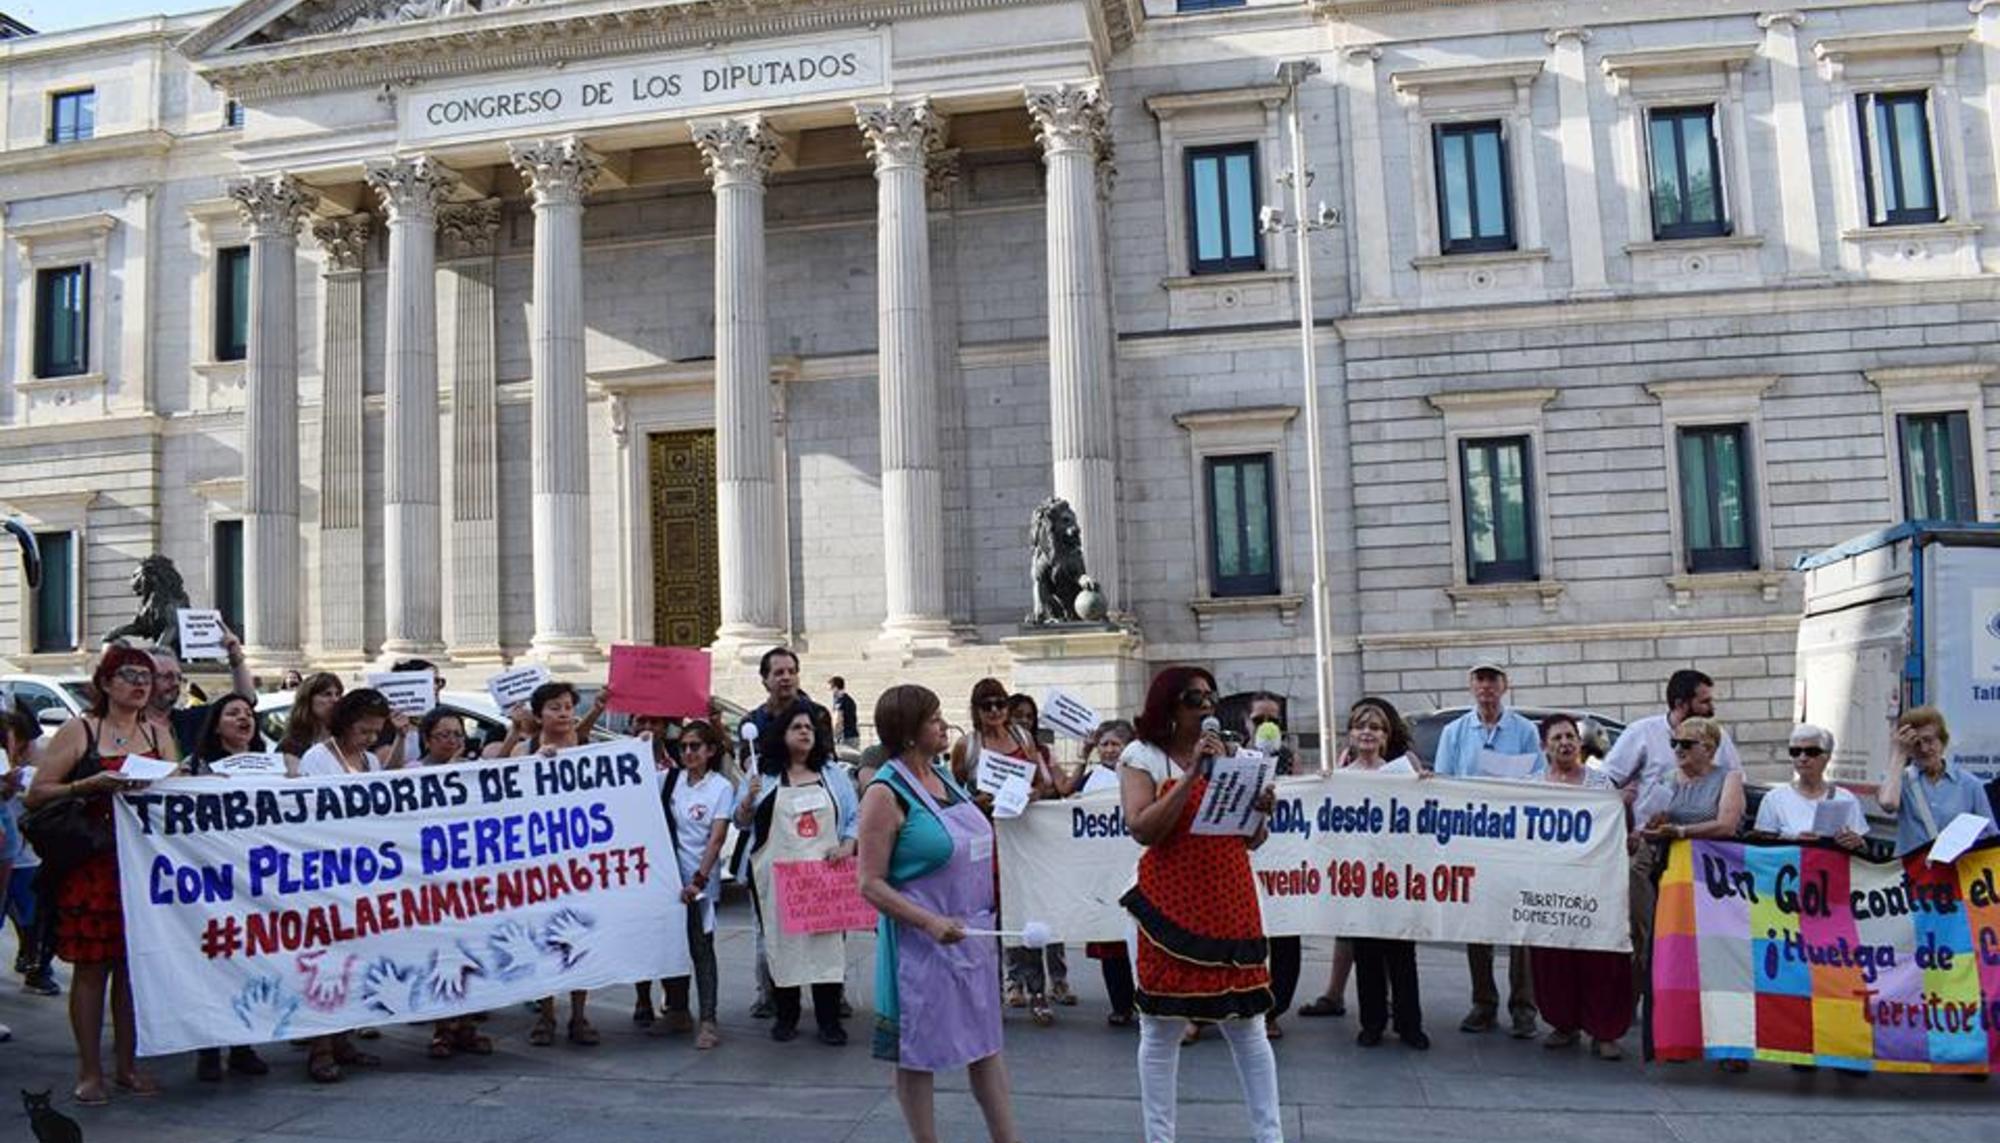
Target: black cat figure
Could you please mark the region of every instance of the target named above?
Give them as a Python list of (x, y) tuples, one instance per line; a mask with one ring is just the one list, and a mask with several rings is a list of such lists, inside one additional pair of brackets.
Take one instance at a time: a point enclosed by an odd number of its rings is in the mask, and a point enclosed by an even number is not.
[(40, 1143), (82, 1143), (83, 1137), (81, 1128), (77, 1121), (55, 1110), (51, 1105), (51, 1089), (36, 1094), (23, 1090), (21, 1094), (30, 1119), (34, 1137)]

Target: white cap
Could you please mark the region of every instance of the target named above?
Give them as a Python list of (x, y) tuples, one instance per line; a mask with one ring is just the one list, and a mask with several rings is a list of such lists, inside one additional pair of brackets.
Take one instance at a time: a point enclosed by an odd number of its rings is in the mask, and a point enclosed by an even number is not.
[(1491, 658), (1482, 658), (1475, 661), (1468, 669), (1468, 677), (1475, 676), (1484, 672), (1489, 672), (1497, 674), (1503, 678), (1507, 678), (1507, 670), (1498, 660)]

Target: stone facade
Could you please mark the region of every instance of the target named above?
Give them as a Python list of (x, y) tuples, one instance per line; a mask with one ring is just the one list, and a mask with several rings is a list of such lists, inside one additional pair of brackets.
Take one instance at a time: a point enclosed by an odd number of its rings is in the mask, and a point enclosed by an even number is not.
[[(980, 673), (1013, 673), (1006, 647), (1027, 607), (1026, 532), (1032, 507), (1055, 490), (1077, 505), (1090, 558), (1141, 663), (1211, 662), (1226, 689), (1284, 690), (1302, 726), (1316, 723), (1295, 251), (1282, 233), (1261, 236), (1254, 264), (1206, 274), (1191, 254), (1189, 150), (1252, 143), (1257, 201), (1286, 204), (1282, 59), (1318, 64), (1296, 96), (1318, 199), (1341, 214), (1312, 241), (1335, 701), (1380, 692), (1411, 711), (1461, 702), (1464, 665), (1489, 653), (1512, 663), (1517, 700), (1634, 717), (1657, 708), (1665, 675), (1690, 662), (1717, 676), (1721, 711), (1754, 763), (1772, 764), (1791, 710), (1796, 555), (1903, 517), (1899, 415), (1963, 413), (1977, 516), (1991, 519), (2000, 229), (2000, 5), (1894, 0), (1782, 11), (1704, 0), (1612, 23), (1599, 5), (1322, 0), (1176, 12), (1172, 0), (823, 5), (808, 37), (742, 10), (626, 0), (619, 21), (577, 17), (563, 6), (245, 3), (231, 10), (0, 43), (0, 324), (0, 505), (81, 540), (78, 613), (86, 647), (129, 612), (128, 569), (152, 549), (175, 558), (198, 602), (216, 591), (215, 524), (248, 519), (250, 643), (268, 660), (359, 665), (441, 642), (459, 679), (522, 655), (601, 672), (604, 646), (655, 637), (647, 439), (660, 431), (717, 432), (724, 690), (754, 694), (746, 662), (780, 636), (806, 650), (809, 686), (842, 672), (856, 692), (915, 676), (955, 698)], [(679, 66), (744, 65), (831, 46), (856, 55), (850, 78), (786, 78), (759, 92), (472, 120), (480, 98), (603, 74), (621, 98)], [(1751, 567), (1689, 571), (1676, 432), (1716, 422), (1743, 426)], [(1526, 576), (1474, 583), (1468, 571), (1463, 441), (1526, 437), (1534, 550)], [(1221, 596), (1210, 561), (1206, 458), (1272, 456), (1276, 591)], [(1507, 163), (1507, 246), (1461, 253), (1440, 232), (1437, 127), (1494, 122)], [(1659, 238), (1649, 194), (1652, 114), (1709, 107), (1724, 231)], [(1923, 92), (1935, 221), (1876, 218), (1881, 172), (1863, 167), (1869, 98)], [(34, 377), (35, 270), (91, 264), (90, 368), (77, 377)], [(248, 359), (214, 360), (215, 251), (248, 243), (258, 270)], [(0, 570), (0, 660), (31, 669), (75, 666), (79, 654), (36, 654), (22, 585)], [(95, 139), (47, 143), (51, 93), (95, 88)], [(294, 192), (305, 216), (287, 237), (268, 200)]]

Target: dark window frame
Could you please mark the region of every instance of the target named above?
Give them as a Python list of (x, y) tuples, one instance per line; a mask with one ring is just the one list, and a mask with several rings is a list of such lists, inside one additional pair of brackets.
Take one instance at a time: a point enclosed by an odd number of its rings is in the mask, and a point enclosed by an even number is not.
[[(91, 267), (87, 262), (73, 265), (37, 268), (34, 283), (33, 371), (36, 379), (87, 375), (90, 367)], [(78, 303), (72, 346), (58, 346), (53, 320), (56, 283), (71, 275), (75, 275)]]
[(214, 607), (221, 612), (225, 624), (233, 631), (243, 631), (243, 612), (247, 602), (247, 592), (244, 541), (245, 522), (240, 518), (213, 520), (210, 530), (210, 550)]
[[(1512, 171), (1508, 151), (1508, 135), (1503, 120), (1493, 119), (1432, 124), (1432, 152), (1440, 253), (1448, 254), (1512, 251), (1518, 248), (1513, 223)], [(1482, 237), (1478, 205), (1480, 185), (1470, 140), (1475, 136), (1490, 133), (1496, 139), (1502, 228), (1501, 235)], [(1444, 154), (1446, 139), (1466, 138), (1466, 205), (1474, 236), (1461, 239), (1452, 238), (1450, 232), (1451, 195), (1447, 181)]]
[[(1190, 275), (1262, 271), (1265, 267), (1263, 236), (1257, 222), (1262, 203), (1259, 185), (1259, 150), (1255, 141), (1185, 147), (1182, 156), (1183, 182), (1186, 204), (1186, 219), (1189, 269)], [(1224, 252), (1221, 258), (1202, 259), (1199, 248), (1198, 197), (1196, 190), (1196, 168), (1202, 159), (1215, 159), (1218, 167), (1219, 223)], [(1250, 199), (1247, 209), (1253, 249), (1249, 255), (1235, 256), (1228, 253), (1231, 230), (1231, 205), (1228, 195), (1227, 162), (1234, 157), (1248, 158)]]
[[(1208, 535), (1209, 596), (1215, 598), (1249, 598), (1275, 596), (1281, 592), (1281, 550), (1276, 499), (1277, 464), (1274, 454), (1268, 451), (1209, 455), (1202, 460), (1203, 493)], [(1222, 564), (1222, 538), (1216, 504), (1216, 472), (1224, 465), (1238, 469), (1236, 514), (1238, 552), (1248, 552), (1250, 544), (1250, 519), (1243, 491), (1246, 483), (1239, 474), (1252, 466), (1262, 467), (1264, 477), (1263, 525), (1269, 540), (1270, 555), (1268, 572), (1225, 575)]]
[(223, 112), (223, 125), (225, 129), (241, 129), (245, 124), (245, 113), (244, 104), (239, 100), (230, 98), (225, 100)]
[(1176, 0), (1176, 14), (1205, 12), (1245, 7), (1248, 0)]
[[(1906, 520), (1934, 519), (1958, 522), (1976, 522), (1979, 518), (1980, 499), (1974, 468), (1974, 451), (1971, 430), (1971, 419), (1968, 411), (1956, 409), (1899, 413), (1896, 418), (1898, 475), (1903, 492), (1903, 513)], [(1913, 423), (1941, 424), (1950, 456), (1954, 503), (1949, 514), (1918, 512), (1917, 493), (1910, 468), (1910, 433)]]
[[(1457, 443), (1459, 464), (1458, 477), (1464, 549), (1464, 569), (1467, 584), (1521, 583), (1538, 582), (1541, 578), (1536, 493), (1534, 440), (1530, 434), (1517, 433), (1501, 436), (1460, 438)], [(1524, 555), (1514, 559), (1500, 558), (1481, 562), (1475, 554), (1472, 483), (1470, 456), (1475, 449), (1492, 453), (1487, 469), (1495, 483), (1489, 500), (1496, 504), (1500, 501), (1497, 483), (1498, 459), (1500, 450), (1519, 447), (1521, 455)], [(1496, 548), (1499, 523), (1495, 520)]]
[[(1682, 509), (1682, 561), (1689, 574), (1758, 570), (1756, 511), (1748, 426), (1740, 422), (1679, 425), (1675, 434), (1676, 461), (1680, 486), (1677, 491)], [(1741, 497), (1741, 546), (1694, 547), (1693, 513), (1700, 511), (1704, 515), (1709, 537), (1720, 537), (1724, 531), (1723, 510), (1719, 493), (1720, 482), (1716, 480), (1718, 444), (1725, 437), (1734, 437), (1738, 467), (1737, 479)], [(1700, 440), (1708, 479), (1697, 505), (1689, 473), (1680, 450), (1690, 438)]]
[[(250, 267), (248, 246), (238, 245), (215, 249), (214, 260), (212, 353), (216, 362), (241, 361), (247, 357), (248, 339), (249, 279)], [(239, 311), (234, 275), (240, 270), (244, 284)]]
[[(1870, 227), (1935, 224), (1945, 220), (1934, 152), (1936, 126), (1930, 114), (1931, 94), (1928, 89), (1861, 92), (1855, 96), (1860, 135), (1861, 165), (1866, 222)], [(1879, 105), (1914, 104), (1923, 126), (1923, 145), (1918, 151), (1930, 196), (1930, 206), (1914, 209), (1900, 207), (1890, 210), (1877, 200), (1876, 166), (1880, 158), (1886, 157), (1888, 169), (1881, 172), (1883, 187), (1901, 187), (1904, 164), (1901, 139), (1893, 129), (1878, 143), (1875, 113)], [(1887, 156), (1877, 157), (1877, 145), (1887, 146)]]
[[(1646, 113), (1646, 132), (1649, 180), (1647, 190), (1655, 240), (1669, 240), (1728, 236), (1731, 232), (1730, 211), (1719, 143), (1719, 130), (1715, 103), (1649, 108)], [(1715, 183), (1713, 188), (1716, 216), (1713, 220), (1687, 221), (1684, 214), (1692, 200), (1685, 143), (1685, 121), (1697, 118), (1704, 122), (1709, 164)], [(1678, 193), (1683, 215), (1682, 221), (1662, 222), (1658, 196), (1653, 192), (1657, 181), (1657, 153), (1654, 148), (1654, 122), (1672, 119)]]
[[(91, 86), (51, 92), (48, 97), (48, 120), (45, 142), (56, 145), (86, 141), (95, 137), (95, 87)], [(66, 107), (74, 109), (71, 123), (65, 127), (63, 119)]]
[[(79, 599), (81, 572), (80, 534), (78, 530), (57, 528), (37, 532), (37, 541), (44, 555), (44, 577), (40, 586), (34, 589), (27, 609), (30, 615), (30, 648), (32, 654), (58, 654), (77, 651), (82, 645)], [(68, 590), (60, 600), (64, 614), (63, 627), (67, 640), (52, 639), (43, 620), (43, 612), (49, 601), (44, 597), (60, 583)], [(58, 560), (53, 553), (64, 548), (66, 559)]]

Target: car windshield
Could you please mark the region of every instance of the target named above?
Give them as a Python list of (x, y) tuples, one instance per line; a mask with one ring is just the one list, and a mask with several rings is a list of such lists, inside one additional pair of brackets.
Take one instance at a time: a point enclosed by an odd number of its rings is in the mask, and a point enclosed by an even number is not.
[(88, 708), (91, 704), (90, 685), (87, 680), (64, 681), (61, 686), (76, 702), (81, 707)]

